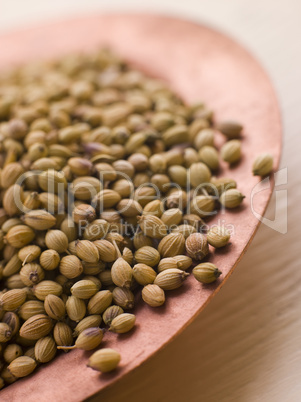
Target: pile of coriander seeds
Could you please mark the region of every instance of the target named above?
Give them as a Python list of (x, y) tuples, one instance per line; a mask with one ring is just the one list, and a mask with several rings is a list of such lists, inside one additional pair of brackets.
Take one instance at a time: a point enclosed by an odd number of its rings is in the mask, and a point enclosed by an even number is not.
[[(129, 332), (135, 324), (135, 294), (141, 292), (141, 299), (151, 307), (158, 307), (164, 304), (168, 291), (179, 288), (192, 270), (194, 277), (203, 284), (215, 281), (221, 273), (215, 265), (203, 261), (209, 251), (209, 244), (214, 248), (224, 247), (231, 237), (226, 228), (215, 226), (205, 231), (206, 218), (218, 213), (219, 208), (238, 208), (244, 197), (232, 178), (218, 177), (220, 158), (231, 164), (240, 161), (242, 125), (234, 122), (225, 122), (213, 127), (213, 112), (201, 103), (188, 106), (161, 81), (143, 75), (106, 49), (92, 55), (71, 55), (57, 61), (31, 64), (0, 73), (0, 353), (0, 388), (32, 373), (40, 364), (50, 362), (61, 348), (66, 351), (75, 348), (91, 350), (100, 346), (106, 330), (118, 333)], [(89, 360), (89, 366), (102, 372), (111, 371), (119, 364), (120, 354), (106, 347), (95, 352)], [(213, 140), (217, 129), (225, 135), (225, 143), (219, 151)], [(261, 159), (257, 163), (257, 174), (266, 162)]]

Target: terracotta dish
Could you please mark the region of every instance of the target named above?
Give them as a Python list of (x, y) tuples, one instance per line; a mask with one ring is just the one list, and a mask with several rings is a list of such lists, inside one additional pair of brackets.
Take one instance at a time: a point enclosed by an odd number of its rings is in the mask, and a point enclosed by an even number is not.
[[(103, 45), (109, 46), (127, 60), (151, 75), (163, 79), (188, 102), (203, 100), (215, 111), (216, 120), (236, 118), (244, 125), (243, 158), (237, 167), (230, 169), (224, 163), (221, 174), (237, 179), (239, 188), (246, 197), (241, 208), (218, 215), (210, 224), (221, 218), (225, 224), (233, 225), (234, 231), (230, 245), (210, 255), (209, 260), (217, 265), (223, 273), (218, 282), (205, 286), (190, 277), (182, 288), (168, 293), (166, 306), (155, 310), (144, 304), (139, 304), (135, 311), (137, 315), (137, 327), (131, 333), (119, 336), (109, 333), (105, 334), (105, 346), (116, 348), (122, 355), (121, 367), (114, 373), (102, 375), (85, 366), (89, 354), (78, 350), (62, 354), (49, 364), (41, 366), (32, 376), (16, 382), (0, 392), (0, 401), (62, 401), (66, 402), (79, 401), (96, 394), (139, 366), (147, 359), (170, 341), (193, 320), (230, 276), (251, 241), (260, 222), (251, 211), (251, 192), (260, 179), (252, 176), (251, 167), (255, 156), (266, 150), (274, 156), (276, 170), (278, 166), (281, 147), (281, 125), (278, 105), (273, 88), (267, 75), (255, 59), (241, 46), (226, 36), (207, 27), (188, 21), (156, 15), (124, 14), (109, 14), (59, 22), (6, 35), (0, 37), (0, 68), (6, 68), (17, 63), (38, 59), (48, 59), (76, 51), (90, 52)], [(263, 215), (271, 195), (273, 186), (272, 179), (269, 188), (261, 184), (256, 187), (252, 205), (258, 215)], [(224, 139), (222, 135), (216, 138), (218, 146)]]

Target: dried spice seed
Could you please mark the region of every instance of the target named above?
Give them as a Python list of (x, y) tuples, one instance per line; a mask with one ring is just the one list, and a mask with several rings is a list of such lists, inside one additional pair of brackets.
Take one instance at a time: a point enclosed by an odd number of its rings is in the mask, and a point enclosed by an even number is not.
[[(8, 277), (18, 273), (22, 265), (22, 261), (19, 258), (17, 254), (14, 254), (12, 256), (10, 255), (8, 256), (10, 259), (8, 263), (4, 266), (3, 271), (2, 273), (4, 277)], [(11, 250), (10, 249), (7, 251), (11, 251), (14, 253), (15, 249), (13, 247)]]
[(222, 122), (217, 125), (217, 129), (223, 133), (228, 139), (236, 138), (240, 137), (243, 127), (240, 123), (233, 121), (225, 121), (223, 122)]
[(54, 339), (57, 346), (71, 346), (73, 343), (72, 329), (66, 323), (62, 322), (57, 322), (54, 327), (53, 334)]
[(183, 125), (174, 125), (174, 126), (168, 129), (163, 133), (162, 138), (166, 146), (171, 147), (169, 146), (176, 145), (181, 143), (185, 143), (187, 139), (188, 130), (187, 126)]
[(3, 357), (6, 363), (10, 364), (12, 361), (19, 357), (23, 355), (23, 351), (20, 345), (16, 344), (9, 344), (5, 349), (3, 353)]
[(197, 229), (193, 226), (186, 224), (182, 224), (184, 225), (180, 225), (173, 229), (172, 228), (172, 233), (179, 233), (183, 235), (185, 239), (191, 234), (196, 233), (197, 231)]
[(225, 191), (227, 190), (236, 188), (237, 186), (236, 182), (233, 179), (224, 177), (219, 178), (213, 177), (211, 179), (211, 183), (213, 187), (211, 188), (212, 192), (216, 195), (220, 195)]
[(25, 285), (27, 286), (31, 286), (35, 285), (40, 282), (44, 279), (45, 275), (44, 271), (39, 264), (33, 263), (28, 263), (23, 266), (20, 271), (20, 278)]
[(152, 238), (160, 239), (167, 235), (167, 229), (165, 224), (158, 217), (151, 215), (143, 215), (145, 216), (138, 217), (138, 221), (141, 228), (144, 234)]
[(149, 202), (143, 209), (143, 214), (146, 215), (152, 215), (156, 216), (160, 218), (164, 210), (164, 206), (161, 200), (156, 200)]
[(119, 202), (116, 207), (116, 208), (122, 216), (126, 218), (133, 217), (140, 215), (142, 212), (142, 208), (140, 204), (136, 201), (131, 199), (127, 199), (125, 198)]
[(155, 248), (147, 246), (146, 246), (139, 248), (135, 253), (135, 259), (138, 263), (147, 265), (151, 267), (155, 266), (159, 263), (160, 259), (160, 254)]
[(125, 288), (115, 287), (112, 292), (112, 295), (114, 303), (126, 310), (134, 308), (135, 300), (133, 292), (130, 290)]
[(63, 290), (62, 286), (58, 283), (54, 281), (44, 280), (34, 287), (34, 295), (40, 300), (44, 301), (46, 297), (50, 294), (57, 295), (55, 296), (59, 296), (62, 294)]
[(41, 189), (47, 192), (53, 192), (57, 193), (61, 192), (65, 190), (67, 186), (67, 181), (62, 172), (58, 172), (53, 169), (48, 169), (48, 170), (40, 174), (38, 178), (38, 182)]
[(185, 191), (176, 189), (172, 189), (167, 193), (166, 202), (166, 206), (168, 209), (175, 208), (179, 208), (180, 210), (184, 210), (187, 206), (187, 202), (188, 202), (187, 198), (187, 194)]
[(177, 165), (173, 165), (169, 167), (167, 171), (168, 175), (170, 178), (171, 182), (175, 183), (182, 187), (185, 187), (187, 184), (187, 171), (185, 167), (183, 166)]
[(97, 205), (96, 206), (99, 210), (103, 210), (109, 208), (115, 207), (119, 202), (121, 199), (121, 195), (116, 191), (109, 189), (105, 189), (101, 191), (93, 198), (93, 205)]
[(84, 300), (78, 298), (72, 295), (73, 296), (68, 297), (67, 301), (66, 302), (66, 311), (69, 318), (73, 321), (78, 322), (83, 319), (86, 313), (86, 305), (84, 301)]
[(206, 146), (214, 146), (214, 130), (210, 129), (212, 128), (207, 128), (203, 127), (198, 133), (197, 132), (193, 141), (194, 144), (196, 149), (199, 150), (203, 147)]
[[(46, 210), (39, 210), (39, 214), (35, 214), (35, 216), (32, 212), (30, 217), (29, 215), (28, 218), (29, 222), (39, 228), (38, 224), (41, 220), (41, 225), (44, 225), (45, 229), (47, 229), (55, 225), (56, 221), (52, 215), (57, 214), (62, 214), (64, 211), (63, 196), (59, 196), (55, 194), (47, 192), (43, 192), (38, 194), (38, 199), (41, 208), (42, 206)], [(37, 218), (35, 223), (34, 218)]]
[(23, 218), (25, 224), (36, 230), (46, 230), (52, 228), (56, 223), (56, 218), (48, 212), (44, 210), (40, 210), (36, 209), (26, 213)]
[(86, 329), (93, 327), (99, 327), (101, 323), (102, 319), (103, 318), (99, 315), (89, 315), (81, 320), (76, 326), (73, 333), (73, 336), (77, 336)]
[(20, 317), (25, 321), (34, 316), (40, 314), (45, 314), (44, 304), (42, 301), (34, 300), (31, 300), (27, 301), (20, 307), (19, 312)]
[(154, 282), (154, 284), (159, 286), (161, 289), (166, 290), (173, 290), (179, 288), (183, 283), (186, 278), (189, 274), (181, 270), (177, 269), (168, 269), (159, 273), (156, 278)]
[(104, 290), (98, 292), (89, 300), (87, 308), (89, 314), (93, 315), (97, 314), (97, 315), (102, 313), (111, 305), (113, 297), (112, 293), (108, 290)]
[(15, 184), (11, 186), (5, 191), (2, 202), (3, 206), (3, 207), (8, 216), (20, 215), (19, 202), (17, 203), (18, 200), (23, 201), (24, 197), (24, 195), (22, 187), (17, 184)]
[[(25, 287), (25, 286), (20, 277), (20, 274), (16, 274), (11, 276), (6, 280), (6, 287), (9, 289), (20, 289)], [(0, 277), (2, 273), (0, 267), (0, 275)]]
[(257, 157), (253, 163), (252, 172), (253, 170), (253, 175), (257, 175), (263, 177), (267, 175), (272, 172), (273, 166), (273, 158), (270, 154), (266, 153), (265, 153), (258, 156)]
[(86, 201), (88, 201), (94, 198), (99, 191), (101, 191), (102, 187), (101, 183), (97, 178), (88, 176), (82, 176), (77, 178), (72, 181), (72, 186), (71, 186), (74, 196), (77, 200)]
[(130, 265), (134, 264), (133, 263), (134, 258), (133, 253), (128, 247), (125, 247), (122, 252), (122, 258)]
[(128, 288), (130, 288), (132, 283), (133, 275), (132, 269), (130, 265), (121, 257), (119, 257), (114, 263), (111, 268), (111, 272), (113, 283), (117, 286)]
[(183, 216), (183, 215), (182, 211), (178, 208), (172, 208), (167, 210), (162, 214), (161, 218), (162, 222), (166, 224), (166, 226), (170, 227), (174, 225), (178, 225), (182, 222)]
[(128, 332), (134, 327), (136, 319), (135, 315), (128, 313), (122, 313), (114, 318), (111, 322), (109, 329), (110, 331), (115, 332), (120, 334)]
[(176, 259), (172, 257), (162, 258), (158, 266), (158, 272), (161, 272), (167, 269), (174, 269), (178, 268), (178, 265)]
[(3, 315), (2, 322), (6, 324), (10, 327), (10, 328), (12, 336), (15, 336), (18, 332), (20, 328), (20, 320), (18, 315), (14, 312), (7, 312)]
[(58, 346), (57, 349), (63, 349), (68, 350), (77, 348), (79, 349), (88, 350), (86, 351), (92, 350), (99, 346), (102, 341), (103, 337), (103, 332), (100, 328), (94, 327), (89, 327), (91, 328), (84, 329), (78, 336), (75, 342), (75, 346)]
[(212, 146), (207, 145), (202, 147), (199, 151), (198, 155), (199, 155), (201, 161), (206, 164), (211, 171), (216, 171), (219, 167), (219, 158), (218, 151)]
[(26, 211), (26, 207), (29, 210), (35, 210), (39, 208), (40, 207), (40, 203), (39, 194), (36, 192), (30, 192), (32, 193), (28, 194), (24, 201), (24, 204), (23, 204)]
[(206, 235), (204, 235), (200, 233), (194, 233), (189, 236), (186, 240), (185, 244), (186, 250), (189, 256), (194, 259), (197, 260), (201, 260), (209, 253), (209, 249), (207, 240), (205, 236)]
[(220, 197), (220, 202), (224, 207), (232, 209), (238, 207), (242, 202), (245, 197), (239, 190), (235, 189), (230, 189), (223, 192)]
[(171, 233), (162, 239), (159, 244), (158, 249), (159, 252), (162, 258), (171, 257), (173, 257), (180, 254), (183, 254), (185, 249), (185, 237), (180, 233)]
[(209, 244), (216, 248), (224, 247), (229, 241), (230, 239), (230, 235), (229, 231), (225, 228), (220, 226), (213, 226), (207, 233), (207, 240)]
[(93, 170), (93, 164), (88, 160), (84, 158), (77, 157), (73, 157), (68, 160), (68, 165), (70, 168), (73, 174), (75, 174), (78, 176), (86, 176), (91, 174)]
[(38, 259), (41, 253), (41, 248), (38, 246), (34, 245), (30, 245), (24, 247), (19, 250), (18, 255), (19, 259), (24, 263), (28, 263), (32, 262), (37, 259)]
[(40, 338), (35, 345), (34, 350), (34, 352), (35, 360), (40, 363), (46, 363), (50, 361), (55, 357), (57, 349), (56, 344), (53, 338), (49, 336), (48, 337)]
[(3, 231), (2, 235), (6, 234), (11, 228), (17, 225), (22, 225), (23, 223), (21, 219), (19, 218), (12, 218), (8, 219), (7, 215), (1, 227), (2, 233)]
[(66, 278), (71, 279), (75, 278), (79, 276), (83, 273), (83, 266), (79, 258), (73, 255), (69, 255), (62, 258), (60, 262), (59, 267), (60, 273), (66, 277)]
[(20, 329), (20, 335), (26, 339), (33, 340), (37, 340), (47, 335), (51, 330), (53, 325), (52, 322), (51, 318), (43, 314), (39, 314), (32, 317), (25, 321), (25, 322)]
[(232, 140), (227, 142), (222, 146), (221, 151), (221, 155), (222, 159), (230, 164), (232, 164), (238, 162), (241, 158), (241, 141), (237, 140)]
[(92, 222), (96, 217), (96, 212), (94, 208), (91, 205), (87, 204), (80, 204), (73, 209), (72, 216), (74, 222), (78, 224), (81, 224), (85, 222)]
[(19, 249), (27, 245), (32, 242), (35, 236), (35, 234), (33, 230), (29, 227), (25, 225), (18, 225), (14, 226), (7, 232), (6, 237), (7, 242), (13, 247)]
[(75, 244), (77, 256), (84, 261), (89, 263), (93, 263), (98, 262), (99, 258), (99, 254), (97, 248), (91, 241), (87, 240), (77, 240)]
[(107, 372), (113, 371), (118, 365), (120, 361), (120, 354), (116, 351), (112, 349), (108, 348), (104, 348), (104, 349), (99, 350), (92, 355), (89, 359), (89, 361), (88, 366), (92, 368), (93, 369), (106, 373)]
[(48, 231), (45, 237), (45, 242), (47, 247), (50, 249), (57, 251), (58, 253), (62, 253), (66, 251), (68, 247), (68, 239), (66, 235), (62, 231), (58, 230), (51, 230), (49, 231)]
[(67, 236), (69, 242), (75, 241), (77, 239), (78, 235), (77, 227), (69, 216), (62, 221), (62, 222), (60, 226), (60, 230)]
[(117, 256), (115, 248), (113, 244), (106, 240), (95, 240), (93, 244), (95, 245), (98, 251), (100, 260), (104, 262), (111, 262), (115, 261)]
[(152, 267), (142, 263), (138, 263), (140, 264), (136, 264), (133, 268), (133, 274), (134, 278), (139, 284), (144, 286), (153, 283), (156, 277), (156, 272)]
[(215, 201), (213, 196), (205, 195), (201, 195), (194, 197), (190, 206), (190, 213), (195, 214), (201, 218), (203, 218), (214, 215), (216, 213), (215, 208)]
[(204, 163), (200, 162), (191, 165), (189, 169), (189, 177), (191, 184), (193, 187), (197, 187), (202, 184), (210, 182), (211, 174), (210, 170), (209, 169)]
[(27, 295), (26, 290), (24, 289), (13, 289), (8, 291), (1, 295), (0, 301), (0, 305), (3, 310), (8, 311), (13, 311), (17, 309), (19, 307), (25, 302)]
[(94, 263), (83, 262), (85, 261), (82, 262), (84, 271), (82, 272), (86, 275), (96, 275), (100, 273), (105, 270), (105, 263), (101, 261)]
[(32, 373), (36, 367), (36, 363), (35, 360), (27, 356), (21, 356), (12, 361), (7, 368), (11, 374), (15, 377), (19, 378), (24, 377)]
[(17, 378), (11, 374), (7, 367), (1, 371), (1, 380), (2, 378), (4, 384), (8, 384), (8, 385), (13, 383), (18, 380), (17, 379)]
[(137, 250), (141, 248), (142, 247), (149, 246), (150, 248), (153, 244), (153, 242), (151, 238), (145, 235), (141, 232), (137, 232), (134, 236), (133, 241), (134, 248)]
[(71, 291), (72, 295), (77, 297), (81, 299), (89, 299), (94, 295), (96, 294), (99, 289), (95, 282), (91, 280), (81, 280), (77, 282), (71, 287)]
[(113, 306), (108, 307), (104, 312), (102, 317), (104, 322), (106, 325), (110, 325), (113, 319), (119, 315), (124, 313), (123, 309), (119, 306), (117, 306), (113, 305)]
[(41, 255), (40, 256), (40, 263), (43, 268), (48, 271), (50, 271), (56, 269), (60, 262), (60, 257), (58, 252), (54, 250), (50, 249), (43, 251)]
[(181, 269), (182, 270), (186, 270), (190, 268), (192, 264), (192, 259), (189, 257), (185, 255), (176, 255), (178, 256), (174, 256), (173, 259), (176, 260), (177, 264), (177, 268)]
[(198, 265), (193, 269), (192, 273), (196, 279), (200, 282), (205, 283), (211, 283), (217, 280), (221, 274), (221, 272), (214, 264), (210, 263), (202, 263)]
[(33, 358), (31, 359), (35, 359), (34, 348), (35, 347), (30, 347), (29, 350), (28, 348), (24, 354), (24, 356), (27, 356)]
[(51, 294), (50, 294), (48, 295), (47, 295), (44, 301), (44, 308), (49, 317), (56, 320), (61, 320), (65, 317), (66, 311), (65, 304), (61, 298), (55, 295)]
[(12, 335), (12, 333), (11, 329), (9, 325), (5, 323), (0, 323), (0, 342), (4, 342), (3, 343), (7, 342), (11, 339)]
[(4, 190), (8, 188), (12, 185), (16, 183), (17, 179), (24, 173), (24, 169), (22, 165), (20, 163), (16, 162), (12, 162), (4, 167), (1, 173), (1, 186)]
[(186, 148), (184, 151), (184, 163), (186, 168), (189, 168), (193, 163), (197, 163), (199, 160), (199, 156), (197, 152), (194, 148)]
[(155, 284), (149, 284), (143, 288), (142, 293), (142, 298), (146, 303), (152, 307), (158, 307), (164, 304), (165, 302), (165, 294), (163, 289), (157, 285)]

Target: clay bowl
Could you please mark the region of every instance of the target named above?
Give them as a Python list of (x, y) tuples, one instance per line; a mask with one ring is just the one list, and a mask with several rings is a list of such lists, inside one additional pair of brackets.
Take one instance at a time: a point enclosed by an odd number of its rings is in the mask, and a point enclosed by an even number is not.
[[(227, 280), (250, 243), (260, 222), (251, 210), (251, 197), (257, 215), (262, 216), (270, 199), (273, 186), (272, 178), (269, 186), (259, 184), (259, 179), (251, 175), (251, 168), (255, 155), (263, 151), (269, 151), (274, 157), (276, 170), (278, 166), (281, 147), (281, 127), (278, 104), (269, 79), (257, 61), (238, 44), (224, 35), (209, 28), (184, 20), (155, 15), (117, 14), (112, 15), (100, 15), (56, 23), (2, 36), (0, 40), (0, 68), (35, 59), (51, 58), (75, 51), (92, 51), (102, 45), (110, 46), (127, 60), (151, 75), (163, 79), (188, 102), (203, 100), (215, 111), (216, 120), (234, 118), (242, 122), (244, 126), (243, 144), (244, 154), (240, 165), (232, 169), (223, 164), (221, 173), (237, 180), (239, 188), (247, 196), (241, 208), (218, 216), (209, 223), (215, 223), (219, 218), (227, 225), (233, 225), (234, 231), (230, 245), (210, 255), (210, 260), (222, 270), (223, 274), (217, 283), (207, 286), (202, 285), (190, 277), (181, 290), (169, 292), (166, 305), (158, 309), (152, 309), (146, 305), (139, 304), (135, 311), (137, 315), (137, 328), (130, 333), (119, 337), (107, 332), (104, 345), (115, 348), (123, 355), (120, 368), (112, 374), (102, 375), (86, 367), (88, 354), (77, 350), (61, 355), (52, 362), (41, 367), (31, 376), (16, 383), (1, 391), (0, 401), (46, 401), (53, 400), (69, 402), (82, 400), (96, 394), (139, 366), (147, 359), (169, 342), (194, 319)], [(224, 140), (221, 136), (217, 138), (220, 145)]]

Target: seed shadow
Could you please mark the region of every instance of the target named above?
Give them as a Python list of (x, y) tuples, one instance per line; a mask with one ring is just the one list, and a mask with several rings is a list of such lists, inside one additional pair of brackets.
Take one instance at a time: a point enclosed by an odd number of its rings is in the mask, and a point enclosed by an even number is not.
[(231, 252), (231, 249), (233, 245), (230, 241), (226, 246), (219, 248), (214, 248), (210, 246), (210, 250), (212, 250), (213, 251), (209, 253), (208, 258), (206, 256), (206, 260), (210, 261), (213, 257), (215, 255), (226, 255)]
[(121, 334), (117, 334), (118, 341), (121, 340), (126, 340), (130, 338), (135, 332), (139, 330), (139, 324), (135, 324), (134, 328), (132, 328), (129, 332)]
[(116, 369), (110, 372), (104, 373), (100, 373), (99, 375), (101, 379), (105, 380), (109, 380), (115, 377), (120, 373), (123, 368), (122, 365), (119, 365)]

